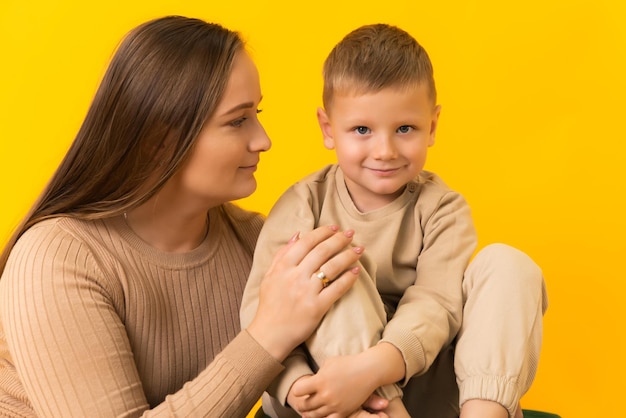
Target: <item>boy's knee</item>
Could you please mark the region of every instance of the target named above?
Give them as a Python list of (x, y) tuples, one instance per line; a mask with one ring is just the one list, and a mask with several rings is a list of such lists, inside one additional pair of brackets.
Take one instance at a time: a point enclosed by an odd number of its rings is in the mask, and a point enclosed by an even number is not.
[(489, 280), (494, 285), (493, 281), (499, 282), (502, 285), (513, 289), (520, 288), (541, 290), (543, 286), (543, 275), (541, 270), (537, 264), (525, 253), (515, 248), (505, 244), (497, 243), (488, 245), (478, 252), (474, 259), (468, 268), (468, 274), (474, 276)]
[(509, 245), (498, 243), (488, 245), (478, 252), (474, 260), (476, 262), (483, 263), (487, 263), (495, 268), (503, 269), (513, 276), (519, 275), (528, 276), (529, 281), (533, 279), (541, 282), (542, 272), (538, 265), (525, 253)]
[(481, 257), (492, 257), (497, 259), (520, 260), (526, 260), (532, 262), (531, 258), (523, 252), (518, 249), (506, 244), (500, 243), (494, 243), (486, 246), (478, 252), (476, 258)]

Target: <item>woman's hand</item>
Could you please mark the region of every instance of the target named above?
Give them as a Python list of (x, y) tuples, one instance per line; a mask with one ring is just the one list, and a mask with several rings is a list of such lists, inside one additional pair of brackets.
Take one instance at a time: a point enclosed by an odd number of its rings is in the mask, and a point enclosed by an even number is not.
[(360, 270), (354, 264), (363, 252), (363, 248), (349, 246), (355, 231), (349, 230), (341, 232), (337, 226), (320, 227), (300, 237), (297, 233), (275, 256), (260, 285), (259, 302), (256, 314), (247, 329), (254, 339), (266, 349), (272, 356), (281, 361), (298, 345), (307, 339), (318, 325), (324, 315), (330, 308), (354, 283)]

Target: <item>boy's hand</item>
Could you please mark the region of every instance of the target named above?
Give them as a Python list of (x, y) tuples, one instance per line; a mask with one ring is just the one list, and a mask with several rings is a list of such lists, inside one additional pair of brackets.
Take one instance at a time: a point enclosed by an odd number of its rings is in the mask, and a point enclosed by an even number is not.
[(389, 405), (389, 400), (386, 399), (376, 394), (372, 394), (366, 401), (363, 405), (364, 409), (371, 412), (380, 412), (386, 409)]
[(379, 385), (373, 377), (371, 371), (358, 355), (333, 357), (326, 360), (323, 365), (315, 375), (302, 377), (293, 384), (288, 396), (289, 405), (304, 417), (342, 417), (351, 416), (360, 417), (381, 415), (367, 413), (361, 408)]
[(384, 418), (389, 418), (389, 417), (386, 413), (382, 412), (371, 413), (364, 410), (359, 410), (350, 415), (348, 418), (367, 418), (371, 417)]
[[(347, 418), (390, 418), (383, 410), (387, 408), (389, 401), (374, 394), (372, 394), (361, 408), (348, 415)], [(289, 406), (304, 418), (310, 418), (325, 417), (327, 416), (317, 411), (303, 411), (301, 408), (305, 399), (307, 399), (308, 395), (298, 397), (293, 394), (293, 391), (290, 391), (287, 398)], [(331, 414), (326, 417), (328, 418), (340, 418), (344, 416), (340, 414)], [(299, 381), (312, 376), (308, 375), (296, 380)]]
[[(375, 394), (371, 394), (363, 405), (363, 407), (349, 415), (349, 418), (371, 418), (375, 417), (382, 418), (390, 418), (384, 411), (389, 405), (389, 401), (386, 399)], [(307, 418), (314, 416), (312, 413), (310, 414), (300, 411), (296, 405), (299, 405), (302, 399), (306, 399), (308, 395), (301, 397), (296, 397), (290, 390), (287, 400), (289, 405), (297, 412)], [(308, 377), (312, 375), (307, 375)]]
[[(286, 400), (288, 405), (295, 411), (302, 416), (304, 412), (305, 402), (309, 396), (308, 394), (297, 396), (294, 393), (293, 389), (293, 385), (292, 385), (287, 395), (287, 399)], [(294, 386), (298, 382), (304, 379), (305, 380), (313, 375), (306, 375), (297, 379), (294, 383)]]

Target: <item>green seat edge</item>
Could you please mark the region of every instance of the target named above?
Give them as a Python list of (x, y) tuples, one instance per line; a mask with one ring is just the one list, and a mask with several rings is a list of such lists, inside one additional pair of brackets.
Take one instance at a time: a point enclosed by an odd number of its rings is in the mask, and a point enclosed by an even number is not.
[[(522, 411), (525, 418), (561, 418), (560, 416), (555, 414), (536, 410), (523, 409)], [(254, 418), (270, 418), (263, 413), (262, 407), (259, 407), (255, 414)]]
[(552, 413), (536, 410), (522, 409), (523, 414), (524, 418), (561, 418), (559, 415)]

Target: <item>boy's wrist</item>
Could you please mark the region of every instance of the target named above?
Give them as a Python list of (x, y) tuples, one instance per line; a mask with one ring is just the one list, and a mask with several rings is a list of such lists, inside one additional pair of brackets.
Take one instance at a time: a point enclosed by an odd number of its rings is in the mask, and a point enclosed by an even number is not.
[(403, 380), (405, 376), (406, 370), (404, 358), (400, 350), (392, 344), (388, 342), (381, 342), (361, 353), (363, 360), (368, 364), (368, 368), (374, 372), (374, 378), (378, 387), (399, 382)]

